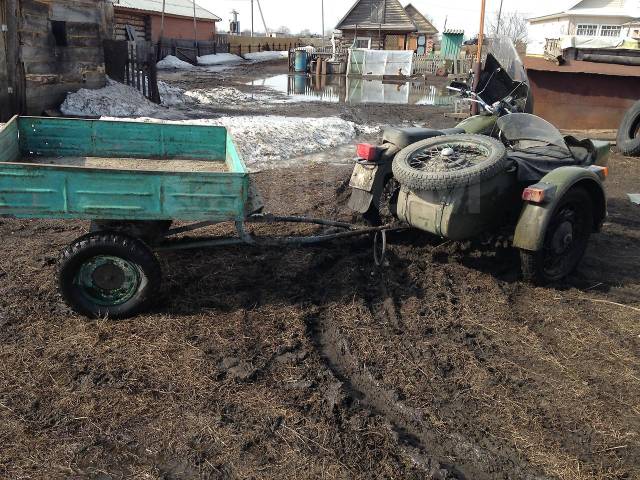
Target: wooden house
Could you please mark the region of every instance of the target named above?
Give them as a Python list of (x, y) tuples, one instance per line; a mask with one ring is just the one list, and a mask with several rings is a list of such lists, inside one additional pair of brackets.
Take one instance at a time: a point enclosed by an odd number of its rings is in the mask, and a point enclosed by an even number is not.
[(0, 106), (0, 116), (4, 119), (15, 113), (39, 115), (48, 109), (58, 107), (68, 92), (86, 88), (100, 88), (106, 84), (103, 47), (103, 40), (111, 38), (113, 9), (111, 0), (0, 0), (0, 21), (2, 28), (0, 35)]
[[(138, 40), (158, 42), (161, 37), (173, 39), (211, 41), (215, 39), (216, 33), (216, 23), (222, 21), (220, 17), (196, 4), (194, 12), (194, 0), (170, 0), (165, 2), (164, 27), (162, 25), (162, 12), (163, 4), (162, 0), (113, 0), (115, 15), (115, 40)], [(194, 13), (196, 22), (194, 26)]]
[(439, 31), (430, 23), (428, 19), (413, 6), (403, 7), (398, 0), (358, 0), (339, 23), (336, 28), (342, 32), (343, 39), (350, 44), (354, 44), (358, 48), (367, 48), (379, 50), (413, 50), (420, 53), (425, 53), (421, 47), (427, 48)]

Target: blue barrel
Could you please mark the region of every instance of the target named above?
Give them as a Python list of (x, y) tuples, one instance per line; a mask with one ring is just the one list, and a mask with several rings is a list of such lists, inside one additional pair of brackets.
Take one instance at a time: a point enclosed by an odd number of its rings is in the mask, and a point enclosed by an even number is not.
[(297, 50), (295, 53), (295, 59), (294, 66), (295, 72), (303, 73), (307, 73), (308, 53), (306, 50)]

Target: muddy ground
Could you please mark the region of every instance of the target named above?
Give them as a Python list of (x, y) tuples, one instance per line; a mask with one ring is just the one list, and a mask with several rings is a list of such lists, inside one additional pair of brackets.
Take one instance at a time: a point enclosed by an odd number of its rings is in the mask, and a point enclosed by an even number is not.
[[(165, 279), (161, 298), (152, 312), (127, 321), (89, 321), (70, 312), (59, 299), (54, 281), (57, 252), (88, 229), (83, 222), (0, 220), (4, 246), (0, 258), (0, 477), (44, 479), (358, 478), (475, 479), (640, 479), (640, 207), (630, 205), (625, 194), (639, 191), (640, 161), (615, 155), (608, 184), (610, 215), (602, 233), (594, 236), (583, 264), (565, 283), (538, 289), (520, 282), (516, 252), (447, 242), (414, 232), (393, 235), (386, 267), (374, 267), (370, 239), (353, 239), (310, 248), (270, 249), (235, 247), (160, 255)], [(307, 168), (266, 171), (255, 176), (271, 212), (349, 219), (344, 188), (349, 166), (317, 165)], [(258, 234), (311, 233), (315, 228), (262, 225)], [(369, 106), (374, 116), (384, 117), (386, 106)], [(223, 224), (204, 233), (222, 234), (231, 230)]]

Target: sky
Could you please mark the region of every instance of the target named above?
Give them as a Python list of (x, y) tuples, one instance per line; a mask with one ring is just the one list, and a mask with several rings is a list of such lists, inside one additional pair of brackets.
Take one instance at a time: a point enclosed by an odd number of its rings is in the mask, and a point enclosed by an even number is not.
[[(288, 26), (293, 33), (308, 29), (315, 33), (321, 33), (321, 0), (260, 0), (267, 25), (270, 30), (277, 30), (282, 26)], [(403, 5), (411, 3), (423, 13), (433, 18), (438, 29), (442, 32), (446, 19), (448, 28), (464, 28), (468, 37), (474, 36), (479, 31), (479, 16), (481, 0), (400, 0)], [(232, 10), (236, 9), (240, 13), (239, 18), (243, 30), (251, 28), (250, 0), (196, 0), (198, 4), (223, 18), (221, 31), (228, 30)], [(563, 0), (504, 0), (504, 11), (518, 11), (528, 17), (561, 12), (571, 2)], [(325, 8), (325, 28), (329, 29), (334, 27), (352, 6), (355, 0), (324, 0)], [(494, 17), (500, 6), (500, 0), (487, 0), (487, 17)], [(254, 24), (256, 31), (264, 31), (256, 3)]]

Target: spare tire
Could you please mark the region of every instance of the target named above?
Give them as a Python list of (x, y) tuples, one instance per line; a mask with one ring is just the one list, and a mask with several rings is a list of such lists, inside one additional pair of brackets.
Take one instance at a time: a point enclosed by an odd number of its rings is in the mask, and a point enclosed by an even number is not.
[(618, 131), (617, 140), (617, 147), (624, 155), (631, 156), (640, 156), (640, 101), (635, 103), (625, 115)]
[(443, 190), (456, 188), (478, 183), (482, 181), (495, 176), (505, 168), (507, 161), (506, 149), (502, 143), (497, 140), (487, 136), (463, 134), (442, 136), (418, 142), (402, 150), (395, 158), (393, 164), (393, 174), (400, 184), (414, 190)]

